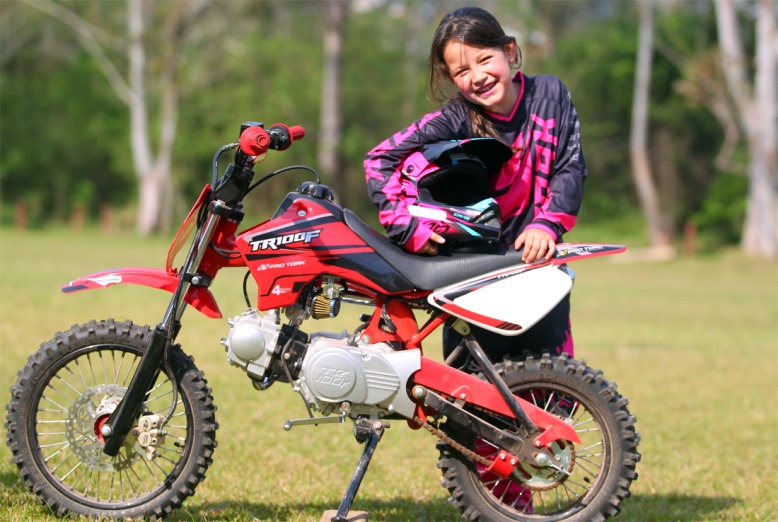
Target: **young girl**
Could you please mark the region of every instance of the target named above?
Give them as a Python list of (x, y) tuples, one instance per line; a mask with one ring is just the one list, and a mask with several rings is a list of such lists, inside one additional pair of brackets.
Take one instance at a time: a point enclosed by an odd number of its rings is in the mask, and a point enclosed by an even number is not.
[[(514, 37), (507, 36), (496, 19), (484, 9), (465, 7), (451, 12), (442, 19), (434, 35), (429, 57), (429, 89), (434, 99), (445, 102), (439, 110), (428, 114), (375, 147), (366, 157), (365, 168), (369, 196), (379, 209), (379, 219), (386, 229), (388, 236), (409, 251), (434, 255), (445, 240), (409, 214), (401, 182), (403, 160), (427, 144), (443, 141), (479, 137), (492, 137), (511, 147), (514, 153), (490, 182), (490, 196), (498, 202), (502, 215), (501, 233), (503, 240), (512, 242), (516, 249), (523, 249), (522, 259), (528, 263), (553, 257), (556, 243), (574, 226), (582, 197), (586, 169), (580, 143), (579, 120), (567, 89), (558, 78), (545, 75), (531, 77), (511, 70), (519, 67), (521, 53)], [(490, 356), (497, 361), (506, 353), (520, 354), (522, 350), (573, 353), (569, 322), (569, 301), (566, 297), (549, 315), (519, 337), (505, 337), (475, 328), (475, 336)], [(451, 351), (458, 341), (454, 332), (446, 332), (444, 351)], [(454, 87), (452, 94), (446, 99), (446, 86)]]

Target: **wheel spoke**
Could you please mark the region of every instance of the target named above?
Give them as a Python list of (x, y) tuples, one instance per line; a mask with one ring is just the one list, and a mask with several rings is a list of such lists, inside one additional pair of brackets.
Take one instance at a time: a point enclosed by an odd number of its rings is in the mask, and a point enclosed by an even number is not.
[(108, 500), (114, 500), (114, 487), (115, 479), (116, 475), (112, 473), (110, 476), (109, 491), (108, 496)]
[(136, 497), (137, 497), (139, 493), (134, 484), (132, 478), (129, 473), (132, 468), (129, 468), (124, 470), (124, 474), (126, 475), (126, 479), (129, 486)]
[[(146, 402), (147, 405), (159, 400), (163, 399), (165, 397), (173, 394), (172, 387), (171, 390), (165, 392), (159, 395), (155, 396), (153, 396), (149, 395), (145, 402)], [(170, 407), (170, 405), (165, 405), (167, 406), (162, 409), (167, 411)], [(163, 410), (158, 410), (161, 411)]]
[(577, 456), (576, 464), (591, 477), (593, 478), (597, 476), (597, 474), (589, 469), (586, 465), (595, 465), (599, 470), (599, 465), (593, 463), (588, 460), (579, 458), (581, 456)]
[(141, 461), (144, 463), (145, 467), (148, 472), (149, 476), (153, 479), (157, 486), (161, 486), (161, 481), (157, 478), (156, 474), (153, 469), (150, 465), (148, 461), (144, 459), (144, 460)]
[(88, 367), (91, 374), (91, 382), (95, 383), (100, 382), (95, 378), (94, 367), (92, 361), (92, 355), (93, 354), (89, 353), (86, 356), (86, 363)]
[(594, 422), (594, 419), (590, 417), (590, 418), (587, 419), (581, 422), (579, 422), (573, 425), (573, 429), (574, 427), (578, 432), (582, 432), (589, 431), (585, 429), (583, 430), (579, 430), (578, 428), (583, 425), (587, 424), (591, 422)]
[(44, 394), (41, 398), (53, 404), (59, 408), (60, 408), (60, 412), (68, 413), (68, 408), (66, 408), (59, 404), (55, 401), (45, 395)]
[(546, 411), (548, 411), (553, 401), (555, 394), (556, 393), (552, 391), (548, 396), (543, 408)]
[[(44, 449), (52, 447), (60, 446), (69, 444), (66, 440), (61, 442), (52, 443), (40, 445), (38, 447), (42, 449)], [(54, 456), (62, 450), (58, 450), (60, 451), (56, 452), (49, 457), (50, 458)]]
[(77, 462), (70, 470), (61, 477), (61, 480), (65, 481), (70, 475), (70, 474), (82, 465), (82, 462)]
[[(140, 357), (134, 359), (131, 363), (131, 367), (126, 374), (122, 383), (122, 387), (126, 387), (129, 386), (129, 383), (136, 370), (136, 366), (140, 363)], [(122, 358), (124, 359), (126, 353), (122, 353)]]
[(169, 383), (170, 383), (169, 379), (164, 379), (163, 381), (159, 382), (148, 391), (146, 395), (147, 395), (147, 401), (148, 401), (155, 400), (151, 398), (154, 392)]
[(579, 483), (572, 479), (568, 479), (567, 481), (563, 483), (563, 486), (569, 491), (575, 495), (574, 491), (568, 486), (571, 484), (583, 490), (587, 490), (590, 489), (590, 486), (584, 485)]
[[(55, 467), (51, 469), (52, 473), (56, 474), (56, 472), (60, 466), (61, 466), (70, 459), (70, 458), (73, 454), (69, 447), (67, 448), (63, 448), (68, 450), (69, 451), (66, 455), (64, 459), (59, 462)], [(60, 453), (59, 450), (56, 454)]]
[[(126, 473), (131, 485), (135, 482), (137, 482), (138, 486), (141, 487), (143, 486), (143, 482), (141, 478), (133, 467), (130, 467), (125, 470)], [(135, 493), (137, 497), (137, 491), (133, 484), (132, 488)], [(130, 475), (131, 471), (134, 476), (135, 480), (133, 481)]]
[(75, 490), (81, 480), (87, 473), (91, 471), (88, 467), (84, 467), (81, 473), (71, 485), (71, 488)]
[(55, 377), (58, 381), (62, 383), (69, 388), (77, 395), (81, 393), (81, 391), (77, 389), (65, 379), (61, 376), (59, 374), (55, 375)]
[[(603, 445), (603, 441), (599, 441), (595, 443), (582, 449), (581, 451), (584, 452), (594, 448), (599, 447), (601, 448)], [(602, 456), (602, 452), (593, 454), (592, 455), (598, 456)], [(598, 430), (591, 430), (594, 431), (600, 431)], [(584, 455), (588, 455), (585, 452)]]
[(86, 389), (90, 387), (89, 386), (85, 377), (79, 361), (77, 358), (74, 362), (74, 363), (77, 369), (83, 385), (85, 390)]

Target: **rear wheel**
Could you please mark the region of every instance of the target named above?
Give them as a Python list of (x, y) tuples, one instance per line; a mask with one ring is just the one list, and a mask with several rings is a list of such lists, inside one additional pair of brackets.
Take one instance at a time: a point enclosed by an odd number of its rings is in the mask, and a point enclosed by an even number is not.
[[(453, 445), (441, 441), (439, 465), (444, 475), (444, 486), (449, 490), (453, 504), (457, 506), (466, 520), (494, 520), (555, 521), (563, 520), (600, 521), (617, 514), (622, 500), (629, 496), (630, 483), (637, 478), (635, 467), (640, 458), (637, 448), (639, 439), (634, 427), (635, 419), (627, 409), (627, 400), (618, 393), (615, 385), (604, 380), (602, 372), (593, 370), (583, 362), (572, 360), (565, 354), (553, 357), (547, 354), (540, 357), (529, 357), (523, 361), (506, 360), (495, 366), (514, 393), (573, 425), (582, 441), (579, 445), (561, 441), (546, 446), (548, 459), (519, 463), (513, 474), (506, 478), (498, 476)], [(462, 429), (451, 421), (446, 421), (441, 428), (456, 443), (490, 461), (496, 458), (500, 449)], [(506, 430), (518, 431), (515, 421), (481, 412), (474, 412)]]
[[(162, 367), (145, 401), (142, 413), (142, 429), (129, 433), (116, 458), (104, 454), (101, 428), (123, 397), (151, 335), (150, 328), (109, 320), (76, 326), (43, 344), (19, 373), (17, 382), (12, 388), (6, 421), (7, 441), (25, 484), (60, 516), (69, 513), (108, 518), (164, 517), (191, 495), (212, 461), (217, 425), (211, 392), (201, 373), (177, 345), (171, 347), (168, 356), (170, 374)], [(155, 424), (166, 418), (167, 422), (160, 429)]]

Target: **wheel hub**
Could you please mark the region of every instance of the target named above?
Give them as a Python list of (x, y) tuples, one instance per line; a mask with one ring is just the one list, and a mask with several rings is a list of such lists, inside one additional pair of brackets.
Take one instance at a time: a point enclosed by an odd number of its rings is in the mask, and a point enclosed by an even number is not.
[(556, 441), (547, 445), (544, 450), (535, 454), (535, 463), (519, 462), (514, 472), (522, 483), (530, 489), (543, 491), (555, 488), (565, 481), (572, 472), (575, 461), (575, 450), (572, 443), (564, 441)]
[(122, 452), (116, 457), (111, 457), (103, 453), (104, 439), (102, 432), (102, 428), (125, 394), (127, 389), (114, 384), (102, 384), (85, 389), (72, 403), (65, 421), (65, 436), (71, 451), (82, 463), (95, 470), (112, 472), (128, 468), (141, 457), (130, 446), (129, 442), (125, 443), (127, 451)]

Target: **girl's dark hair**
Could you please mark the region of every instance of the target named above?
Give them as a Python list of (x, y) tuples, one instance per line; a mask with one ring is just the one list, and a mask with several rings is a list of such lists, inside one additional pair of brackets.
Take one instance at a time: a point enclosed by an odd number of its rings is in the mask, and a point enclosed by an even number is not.
[(449, 41), (454, 40), (467, 44), (482, 47), (499, 47), (504, 49), (510, 44), (515, 45), (517, 50), (516, 64), (520, 66), (521, 52), (514, 37), (506, 35), (498, 21), (486, 10), (476, 7), (461, 7), (444, 16), (435, 32), (430, 50), (428, 88), (431, 99), (441, 102), (457, 99), (466, 105), (471, 117), (471, 131), (473, 136), (490, 137), (501, 140), (490, 121), (485, 117), (482, 107), (468, 101), (457, 91), (445, 88), (444, 83), (451, 87), (452, 81), (444, 57), (444, 50)]

